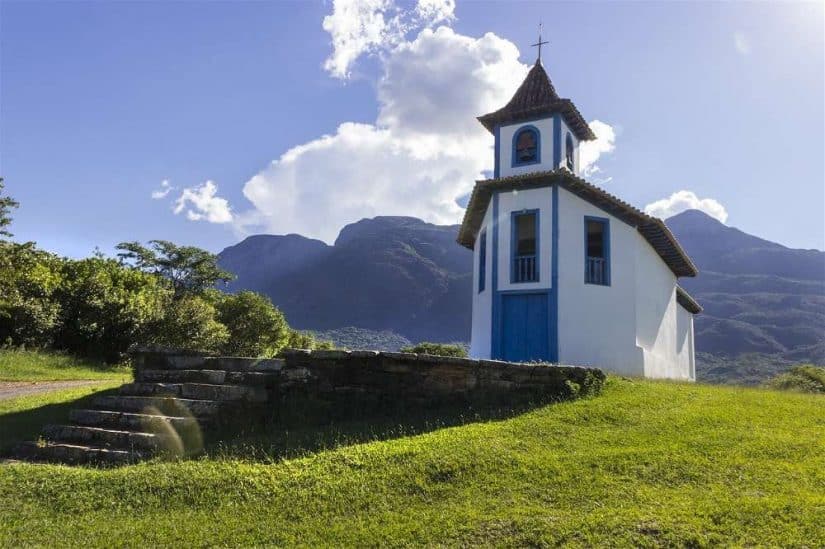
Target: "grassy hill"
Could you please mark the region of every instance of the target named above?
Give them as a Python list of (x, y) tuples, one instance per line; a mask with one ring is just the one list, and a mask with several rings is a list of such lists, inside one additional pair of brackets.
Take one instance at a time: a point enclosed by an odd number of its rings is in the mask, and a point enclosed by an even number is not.
[(0, 546), (223, 545), (387, 545), (424, 544), (517, 546), (567, 544), (577, 546), (689, 546), (724, 545), (814, 546), (825, 545), (825, 397), (761, 390), (610, 378), (603, 396), (537, 408), (507, 419), (472, 423), (411, 434), (405, 423), (372, 431), (373, 442), (357, 443), (345, 436), (329, 449), (311, 452), (294, 448), (290, 459), (268, 459), (240, 443), (229, 453), (216, 450), (203, 459), (173, 463), (156, 462), (109, 470), (14, 464), (0, 466)]
[(29, 381), (101, 380), (112, 380), (126, 382), (131, 376), (131, 372), (127, 365), (108, 365), (71, 356), (63, 353), (9, 349), (0, 348), (0, 382)]

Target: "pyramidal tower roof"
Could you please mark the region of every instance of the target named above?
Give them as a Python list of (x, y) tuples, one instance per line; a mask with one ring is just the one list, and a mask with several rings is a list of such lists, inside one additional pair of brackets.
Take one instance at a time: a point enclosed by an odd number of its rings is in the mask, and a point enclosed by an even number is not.
[(498, 125), (518, 122), (559, 113), (579, 140), (592, 140), (596, 138), (589, 126), (570, 99), (560, 98), (539, 59), (538, 59), (507, 105), (496, 111), (477, 118), (492, 134)]

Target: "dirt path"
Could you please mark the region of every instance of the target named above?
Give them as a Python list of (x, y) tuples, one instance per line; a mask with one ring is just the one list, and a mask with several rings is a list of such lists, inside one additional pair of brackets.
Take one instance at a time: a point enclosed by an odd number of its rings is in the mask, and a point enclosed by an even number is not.
[(109, 383), (109, 380), (75, 380), (73, 381), (52, 381), (30, 382), (4, 382), (0, 381), (0, 400), (8, 399), (35, 394), (44, 393), (64, 389), (79, 387), (99, 385), (105, 383)]

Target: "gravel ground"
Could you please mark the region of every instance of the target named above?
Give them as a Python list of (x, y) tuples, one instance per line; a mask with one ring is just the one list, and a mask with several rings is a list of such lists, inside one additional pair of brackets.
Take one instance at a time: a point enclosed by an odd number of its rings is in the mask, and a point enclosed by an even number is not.
[(0, 382), (0, 400), (2, 400), (63, 389), (88, 386), (92, 386), (108, 382), (108, 380), (77, 380), (75, 381), (56, 381), (34, 382)]

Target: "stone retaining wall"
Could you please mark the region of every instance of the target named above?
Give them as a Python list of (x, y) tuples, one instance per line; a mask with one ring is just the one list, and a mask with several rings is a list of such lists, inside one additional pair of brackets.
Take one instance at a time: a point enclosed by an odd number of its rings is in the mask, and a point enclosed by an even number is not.
[(287, 350), (280, 359), (261, 359), (226, 357), (213, 357), (192, 353), (147, 351), (133, 353), (133, 363), (137, 370), (227, 370), (227, 382), (258, 385), (266, 388), (269, 396), (266, 405), (276, 421), (287, 423), (315, 420), (320, 421), (354, 415), (405, 413), (424, 408), (430, 409), (442, 405), (488, 403), (545, 402), (563, 400), (598, 393), (606, 376), (600, 369), (542, 364), (525, 364), (403, 353), (368, 351)]

